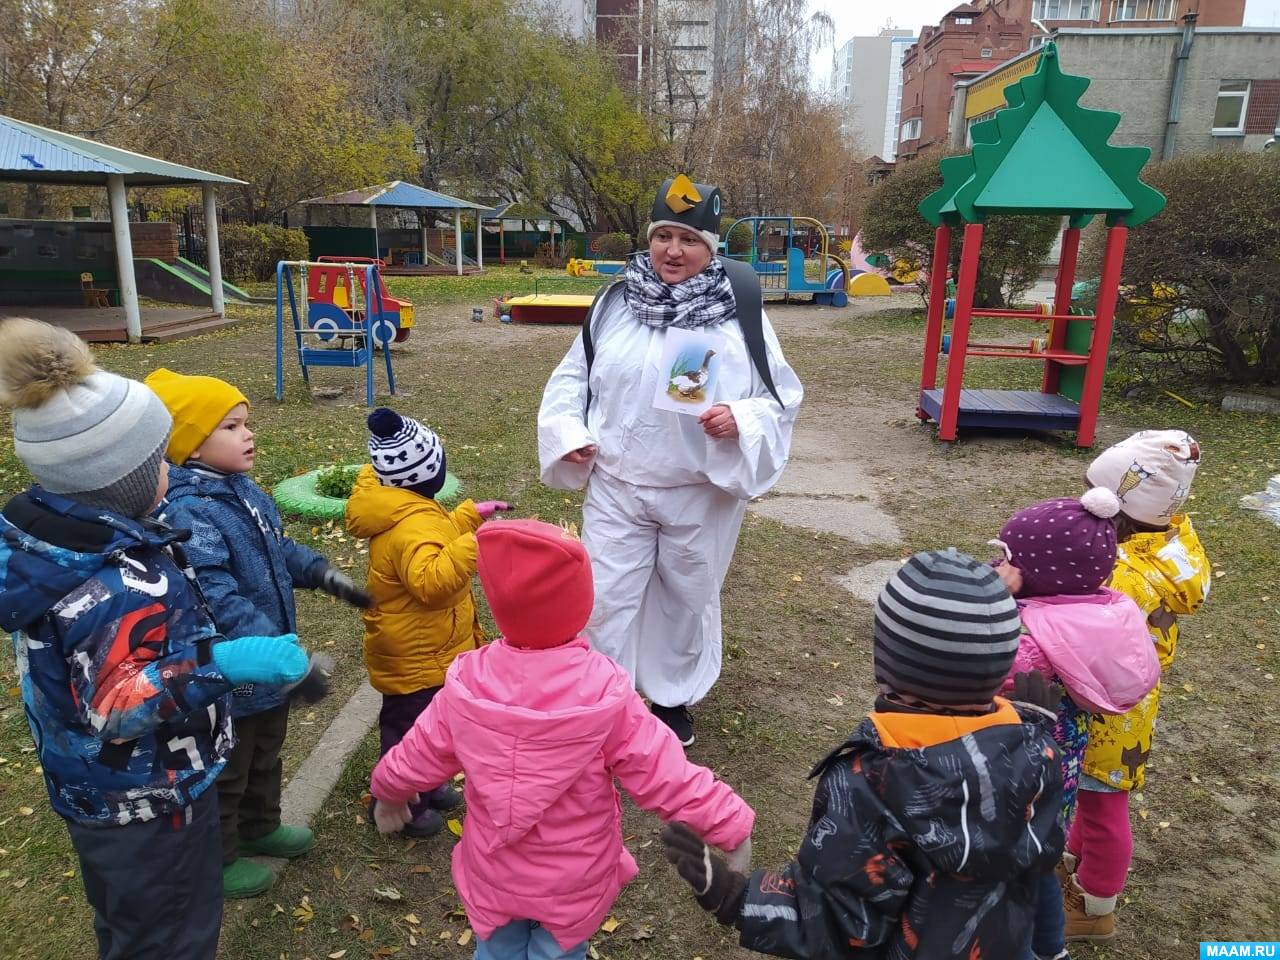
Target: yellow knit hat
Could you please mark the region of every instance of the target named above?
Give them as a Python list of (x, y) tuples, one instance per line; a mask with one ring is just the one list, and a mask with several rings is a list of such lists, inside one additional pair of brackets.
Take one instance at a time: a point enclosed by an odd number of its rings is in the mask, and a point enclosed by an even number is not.
[(240, 404), (249, 405), (249, 401), (237, 388), (222, 380), (207, 376), (183, 375), (160, 367), (143, 381), (157, 394), (174, 419), (166, 454), (167, 460), (178, 465), (185, 463), (213, 432), (228, 412)]

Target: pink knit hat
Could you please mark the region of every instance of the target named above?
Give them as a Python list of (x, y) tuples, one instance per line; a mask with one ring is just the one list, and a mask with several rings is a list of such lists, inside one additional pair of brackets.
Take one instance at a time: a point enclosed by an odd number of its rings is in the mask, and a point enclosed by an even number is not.
[(1002, 528), (999, 540), (992, 542), (1004, 548), (1009, 562), (1021, 572), (1023, 585), (1018, 597), (1088, 594), (1104, 584), (1112, 573), (1117, 555), (1117, 534), (1112, 518), (1119, 512), (1120, 504), (1113, 492), (1103, 488), (1094, 488), (1080, 498), (1063, 498), (1041, 502), (1019, 511)]
[(1102, 452), (1087, 469), (1086, 478), (1089, 483), (1115, 492), (1119, 499), (1121, 511), (1134, 521), (1156, 527), (1165, 527), (1183, 509), (1200, 461), (1200, 446), (1187, 432), (1179, 430), (1146, 430), (1136, 433)]
[(507, 642), (522, 647), (540, 649), (555, 647), (574, 638), (584, 629), (593, 607), (594, 589), (589, 555), (577, 536), (555, 525), (531, 519), (487, 522), (476, 533), (478, 552), (477, 571), (497, 624)]

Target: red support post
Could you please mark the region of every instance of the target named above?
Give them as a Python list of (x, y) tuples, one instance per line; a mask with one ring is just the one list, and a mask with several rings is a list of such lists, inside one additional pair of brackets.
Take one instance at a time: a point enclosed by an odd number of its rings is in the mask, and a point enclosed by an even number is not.
[[(936, 385), (938, 357), (940, 352), (945, 309), (947, 272), (950, 254), (951, 228), (944, 223), (936, 228), (932, 263), (929, 275), (929, 288), (925, 337), (921, 375), (921, 393)], [(916, 416), (922, 421), (928, 420), (928, 415), (918, 406)]]
[(1085, 368), (1080, 405), (1080, 416), (1077, 431), (1077, 446), (1083, 448), (1092, 446), (1095, 434), (1119, 288), (1128, 228), (1119, 224), (1108, 229), (1097, 299), (1096, 315), (1089, 353), (1089, 360)]
[(965, 226), (947, 371), (940, 416), (938, 438), (944, 441), (954, 441), (957, 436), (960, 398), (976, 283), (977, 271), (983, 235), (983, 224), (972, 223)]
[[(1063, 232), (1058, 271), (1055, 286), (1053, 311), (1056, 316), (1070, 314), (1071, 292), (1076, 272), (1081, 232), (1079, 228), (1069, 227)], [(1051, 323), (1046, 350), (1056, 352), (1065, 349), (1067, 325), (1070, 321), (1055, 318)], [(1058, 393), (1061, 366), (1046, 360), (1042, 383), (1042, 393), (1053, 394)]]

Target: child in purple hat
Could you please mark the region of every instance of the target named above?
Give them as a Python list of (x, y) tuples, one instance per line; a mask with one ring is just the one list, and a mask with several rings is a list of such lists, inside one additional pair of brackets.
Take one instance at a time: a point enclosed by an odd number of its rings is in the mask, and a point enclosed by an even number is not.
[[(1127, 596), (1105, 586), (1117, 558), (1116, 516), (1121, 506), (1113, 491), (1096, 487), (1081, 497), (1048, 500), (1020, 510), (1002, 528), (999, 539), (991, 542), (1004, 550), (1004, 558), (996, 562), (997, 572), (1017, 601), (1024, 631), (1006, 686), (1017, 673), (1039, 670), (1064, 688), (1053, 736), (1062, 749), (1063, 823), (1070, 819), (1092, 713), (1124, 714), (1158, 682), (1159, 668), (1140, 608)], [(1065, 957), (1063, 893), (1053, 872), (1041, 879), (1031, 951), (1022, 953), (1023, 960), (1060, 960)]]

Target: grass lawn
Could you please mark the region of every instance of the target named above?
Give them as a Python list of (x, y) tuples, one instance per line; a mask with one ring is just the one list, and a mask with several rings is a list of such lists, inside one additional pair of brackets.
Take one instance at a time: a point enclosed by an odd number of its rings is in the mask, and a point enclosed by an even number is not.
[[(913, 416), (920, 341), (919, 312), (905, 298), (886, 310), (777, 307), (769, 311), (808, 391), (800, 429), (859, 459), (904, 534), (901, 545), (865, 544), (748, 515), (725, 593), (726, 659), (722, 680), (695, 712), (699, 738), (691, 754), (737, 787), (757, 810), (756, 863), (778, 863), (791, 854), (804, 830), (812, 788), (805, 778), (812, 762), (845, 737), (871, 703), (870, 608), (835, 583), (854, 566), (950, 543), (985, 557), (1001, 522), (1020, 505), (1077, 490), (1088, 457), (1065, 438), (976, 435), (947, 450)], [(1216, 568), (1214, 591), (1204, 610), (1184, 625), (1180, 655), (1168, 680), (1150, 778), (1135, 804), (1136, 863), (1124, 896), (1121, 937), (1110, 947), (1074, 949), (1077, 958), (1171, 958), (1191, 956), (1201, 938), (1280, 936), (1280, 809), (1275, 752), (1280, 736), (1279, 530), (1236, 504), (1280, 470), (1280, 427), (1274, 419), (1218, 411), (1215, 394), (1175, 385), (1195, 411), (1156, 391), (1147, 400), (1125, 400), (1111, 387), (1105, 400), (1100, 445), (1144, 426), (1185, 426), (1206, 451), (1191, 507)], [(241, 960), (470, 956), (469, 932), (449, 879), (450, 833), (416, 843), (380, 837), (364, 820), (364, 793), (377, 746), (372, 736), (357, 753), (316, 821), (319, 846), (262, 899), (228, 905), (221, 956)], [(470, 323), (470, 310), (530, 279), (509, 267), (478, 278), (389, 278), (391, 292), (415, 300), (419, 326), (393, 358), (402, 395), (392, 404), (436, 428), (468, 496), (508, 498), (521, 516), (579, 520), (580, 496), (546, 489), (538, 483), (534, 419), (545, 378), (572, 338), (573, 330)], [(259, 444), (257, 479), (265, 485), (325, 463), (364, 459), (363, 386), (356, 370), (321, 370), (314, 381), (345, 390), (334, 402), (309, 399), (293, 366), (284, 403), (274, 402), (271, 311), (257, 306), (236, 309), (246, 322), (211, 336), (164, 345), (98, 348), (102, 366), (137, 377), (161, 365), (230, 379), (250, 397)], [(73, 856), (35, 768), (10, 655), (0, 657), (0, 951), (5, 957), (68, 960), (91, 955), (92, 936)], [(615, 905), (616, 930), (596, 936), (592, 949), (611, 958), (726, 958), (747, 956), (696, 904), (659, 855), (655, 819), (626, 805), (625, 834), (642, 872)], [(358, 618), (327, 599), (299, 594), (303, 642), (330, 650), (339, 660), (337, 694), (292, 718), (286, 772), (294, 771), (363, 674)], [(359, 576), (364, 553), (341, 529), (292, 521), (289, 530)], [(1035, 379), (1034, 365), (1010, 361), (972, 362), (971, 384), (1021, 386)], [(7, 443), (0, 451), (0, 497), (19, 491), (27, 479)]]

